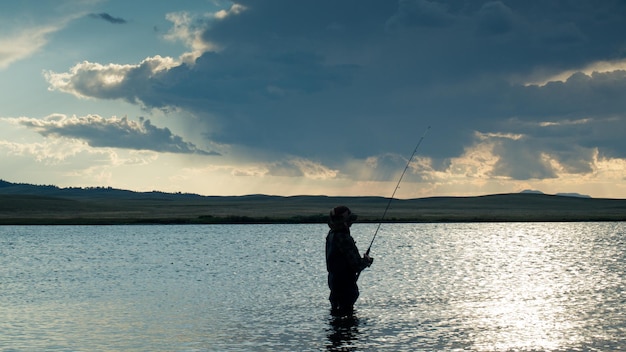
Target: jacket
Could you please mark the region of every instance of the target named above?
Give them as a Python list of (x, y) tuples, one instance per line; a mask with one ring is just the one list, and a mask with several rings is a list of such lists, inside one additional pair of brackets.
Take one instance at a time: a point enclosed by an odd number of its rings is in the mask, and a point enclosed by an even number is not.
[(344, 276), (354, 276), (371, 264), (367, 259), (361, 257), (355, 242), (348, 229), (331, 229), (326, 238), (326, 263), (328, 272), (337, 275)]

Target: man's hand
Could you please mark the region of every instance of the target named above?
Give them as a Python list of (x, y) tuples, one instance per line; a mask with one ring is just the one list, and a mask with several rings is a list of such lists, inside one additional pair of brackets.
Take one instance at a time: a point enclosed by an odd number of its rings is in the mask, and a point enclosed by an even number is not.
[(364, 260), (365, 259), (367, 260), (369, 264), (368, 263), (368, 267), (372, 265), (374, 259), (369, 256), (370, 255), (365, 254), (364, 256)]

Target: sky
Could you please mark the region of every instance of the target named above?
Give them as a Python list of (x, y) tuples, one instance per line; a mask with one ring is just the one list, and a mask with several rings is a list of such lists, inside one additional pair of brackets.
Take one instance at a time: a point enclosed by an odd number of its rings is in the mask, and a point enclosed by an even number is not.
[(548, 194), (577, 193), (599, 198), (626, 198), (626, 2), (619, 0), (526, 1), (430, 0), (204, 0), (155, 1), (151, 0), (24, 0), (0, 2), (0, 179), (11, 182), (70, 187), (110, 187), (132, 190), (224, 195), (268, 194), (273, 195), (388, 196), (411, 198), (438, 196), (469, 196), (537, 190)]

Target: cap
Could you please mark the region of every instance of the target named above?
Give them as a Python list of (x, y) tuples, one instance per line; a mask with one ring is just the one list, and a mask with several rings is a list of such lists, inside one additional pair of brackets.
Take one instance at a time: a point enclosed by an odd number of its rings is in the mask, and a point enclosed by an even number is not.
[(351, 223), (357, 220), (357, 215), (352, 213), (348, 207), (341, 205), (343, 206), (338, 206), (332, 209), (331, 210), (329, 215), (331, 223)]

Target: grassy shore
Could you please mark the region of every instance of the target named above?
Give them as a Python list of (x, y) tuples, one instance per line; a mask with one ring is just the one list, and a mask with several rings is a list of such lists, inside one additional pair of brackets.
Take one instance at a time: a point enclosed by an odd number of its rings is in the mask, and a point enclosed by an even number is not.
[[(205, 197), (190, 195), (146, 194), (133, 194), (129, 196), (114, 196), (104, 193), (99, 195), (69, 197), (9, 194), (0, 194), (0, 225), (61, 224), (221, 224), (244, 223), (324, 223), (331, 208), (338, 205), (346, 205), (359, 215), (359, 222), (379, 222), (389, 198), (377, 197), (340, 197), (308, 196), (286, 197), (255, 195), (236, 197)], [(504, 194), (478, 197), (441, 197), (404, 200), (394, 199), (384, 221), (391, 222), (504, 222), (537, 221), (626, 221), (626, 199), (598, 199), (532, 194)]]

